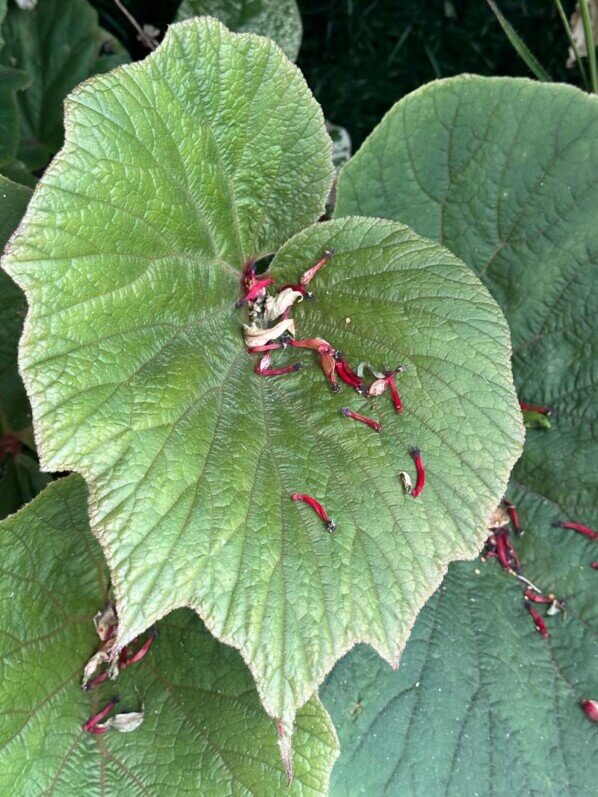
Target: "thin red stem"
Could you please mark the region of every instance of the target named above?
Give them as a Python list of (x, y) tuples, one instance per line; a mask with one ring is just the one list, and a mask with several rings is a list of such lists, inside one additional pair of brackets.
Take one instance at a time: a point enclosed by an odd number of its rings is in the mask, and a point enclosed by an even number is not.
[(246, 350), (251, 354), (258, 353), (262, 353), (270, 351), (277, 350), (284, 348), (283, 344), (278, 342), (274, 342), (266, 344), (257, 346), (248, 346)]
[(417, 477), (415, 486), (411, 494), (414, 498), (420, 495), (425, 485), (426, 478), (426, 474), (420, 450), (416, 447), (412, 447), (410, 451), (412, 457), (416, 468)]
[(108, 678), (108, 672), (103, 672), (87, 684), (86, 690), (91, 689), (107, 680)]
[(523, 536), (525, 530), (521, 527), (518, 512), (514, 504), (503, 498), (503, 504), (506, 509), (515, 532), (519, 536)]
[(337, 372), (342, 381), (355, 389), (359, 392), (363, 392), (363, 381), (353, 370), (340, 352), (336, 351), (334, 354)]
[(577, 523), (573, 522), (566, 522), (556, 521), (552, 523), (552, 527), (559, 527), (572, 530), (577, 532), (594, 540), (598, 539), (598, 532), (582, 524)]
[(526, 607), (528, 611), (531, 615), (534, 621), (537, 631), (541, 634), (542, 638), (546, 639), (550, 636), (546, 625), (544, 621), (538, 612), (530, 604), (526, 602)]
[(335, 531), (336, 526), (335, 521), (330, 518), (321, 503), (311, 496), (307, 494), (294, 493), (290, 496), (293, 501), (307, 503), (318, 515), (325, 524), (329, 532)]
[(531, 411), (546, 415), (550, 415), (554, 412), (551, 408), (541, 405), (525, 402), (520, 402), (520, 407), (522, 411)]
[(393, 373), (387, 376), (388, 383), (391, 393), (394, 406), (397, 413), (403, 413), (403, 407), (402, 402), (397, 389), (395, 378), (395, 374)]
[(340, 411), (343, 416), (356, 420), (368, 426), (376, 431), (376, 432), (380, 432), (382, 427), (380, 423), (371, 418), (355, 412), (351, 410), (347, 407), (343, 407)]
[(153, 631), (143, 645), (136, 653), (131, 656), (128, 656), (120, 665), (120, 669), (123, 670), (132, 665), (142, 660), (147, 653), (157, 635), (155, 631)]
[(120, 698), (114, 697), (108, 704), (95, 715), (90, 718), (82, 725), (83, 730), (90, 732), (94, 732), (92, 729), (108, 715), (115, 706), (119, 702)]
[(524, 595), (525, 599), (539, 604), (553, 604), (554, 599), (547, 596), (537, 594), (528, 588), (526, 588)]
[(271, 356), (270, 352), (267, 352), (258, 362), (254, 370), (257, 375), (266, 377), (270, 377), (283, 375), (300, 370), (303, 367), (301, 362), (295, 364), (278, 368), (270, 368)]
[(328, 261), (335, 252), (332, 250), (326, 250), (320, 260), (313, 266), (305, 271), (301, 277), (300, 281), (301, 285), (305, 286), (309, 284), (313, 278), (318, 272)]
[(586, 699), (579, 702), (584, 712), (589, 719), (595, 722), (598, 722), (598, 700)]

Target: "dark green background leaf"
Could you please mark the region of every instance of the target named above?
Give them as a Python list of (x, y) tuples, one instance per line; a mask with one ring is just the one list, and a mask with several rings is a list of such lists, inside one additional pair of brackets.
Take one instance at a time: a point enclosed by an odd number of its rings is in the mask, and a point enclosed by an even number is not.
[(357, 795), (452, 795), (468, 797), (475, 795), (591, 795), (598, 778), (598, 740), (595, 725), (583, 715), (579, 700), (597, 697), (598, 611), (595, 598), (598, 573), (589, 567), (598, 546), (575, 535), (549, 527), (555, 512), (550, 504), (517, 494), (528, 531), (523, 543), (515, 542), (531, 580), (567, 599), (567, 614), (546, 619), (552, 636), (544, 642), (534, 629), (533, 621), (523, 606), (521, 584), (503, 572), (496, 562), (453, 563), (441, 587), (419, 615), (398, 671), (393, 671), (371, 651), (360, 647), (340, 662), (320, 692), (341, 739), (341, 755), (333, 771), (331, 797), (353, 797)]
[[(37, 499), (18, 514), (0, 524), (0, 544), (4, 553), (0, 583), (0, 793), (8, 795), (74, 794), (147, 795), (216, 795), (325, 794), (329, 773), (337, 751), (334, 729), (316, 697), (298, 714), (294, 745), (294, 782), (287, 790), (274, 722), (263, 713), (253, 682), (238, 653), (216, 642), (193, 613), (182, 609), (158, 626), (160, 634), (143, 661), (121, 673), (114, 684), (86, 694), (80, 688), (83, 665), (99, 645), (91, 617), (104, 606), (108, 596), (107, 568), (88, 527), (86, 489), (80, 477), (72, 476), (52, 484)], [(137, 711), (143, 703), (146, 717), (141, 727), (127, 735), (112, 731), (103, 736), (92, 736), (81, 729), (81, 725), (117, 692), (121, 697), (120, 711)]]
[(302, 27), (300, 14), (295, 0), (183, 0), (177, 14), (176, 20), (183, 20), (196, 15), (206, 15), (216, 17), (234, 32), (248, 32), (270, 37), (279, 45), (291, 60), (296, 60), (301, 43)]
[[(26, 312), (26, 302), (22, 290), (0, 269), (0, 435), (10, 431), (21, 431), (31, 424), (31, 418), (29, 405), (17, 367), (17, 349)], [(15, 183), (0, 175), (0, 251), (2, 251), (8, 239), (22, 218), (32, 193), (29, 189)]]
[[(598, 775), (596, 733), (579, 708), (578, 699), (596, 696), (596, 573), (589, 568), (597, 547), (576, 534), (549, 527), (556, 517), (598, 525), (596, 406), (596, 302), (598, 110), (597, 99), (565, 86), (541, 86), (530, 81), (465, 77), (429, 85), (397, 104), (342, 174), (339, 184), (337, 214), (364, 212), (407, 221), (419, 231), (445, 243), (479, 273), (504, 308), (513, 334), (515, 379), (523, 399), (558, 408), (550, 430), (528, 430), (524, 455), (515, 469), (509, 496), (518, 503), (527, 534), (519, 544), (527, 576), (547, 592), (552, 591), (568, 599), (567, 617), (549, 620), (552, 637), (542, 643), (521, 603), (521, 587), (493, 565), (456, 565), (419, 619), (398, 673), (392, 674), (361, 650), (340, 664), (323, 693), (338, 723), (344, 752), (334, 772), (337, 793), (350, 782), (356, 794), (376, 783), (380, 794), (408, 788), (413, 794), (447, 793), (590, 793)], [(353, 721), (347, 718), (359, 694), (363, 702), (363, 716)]]
[(127, 61), (129, 56), (113, 37), (98, 26), (96, 13), (86, 0), (43, 0), (32, 10), (21, 10), (12, 2), (1, 29), (5, 44), (0, 53), (0, 63), (21, 70), (31, 79), (31, 86), (17, 95), (20, 118), (21, 141), (18, 156), (32, 170), (43, 168), (63, 143), (63, 100), (76, 85), (90, 76)]

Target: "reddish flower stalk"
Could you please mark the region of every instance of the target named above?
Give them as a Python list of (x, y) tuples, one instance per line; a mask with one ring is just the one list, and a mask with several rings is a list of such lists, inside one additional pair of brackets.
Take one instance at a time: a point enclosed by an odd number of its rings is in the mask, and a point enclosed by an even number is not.
[(515, 572), (519, 572), (521, 568), (521, 562), (511, 542), (508, 531), (506, 529), (502, 529), (503, 534), (499, 536), (501, 536), (504, 540), (505, 545), (509, 559)]
[(522, 411), (531, 411), (539, 413), (547, 416), (552, 415), (554, 411), (550, 408), (545, 406), (531, 403), (524, 402), (520, 402), (520, 407)]
[(334, 353), (334, 358), (336, 362), (336, 369), (338, 374), (342, 381), (354, 388), (359, 394), (363, 393), (363, 381), (352, 369), (340, 351), (336, 350)]
[(156, 629), (153, 629), (145, 642), (137, 652), (131, 656), (127, 656), (120, 664), (120, 669), (123, 670), (132, 665), (142, 660), (147, 653), (157, 635)]
[(284, 348), (283, 343), (279, 342), (274, 342), (270, 343), (256, 346), (248, 346), (246, 350), (250, 354), (267, 352)]
[(544, 621), (538, 612), (526, 601), (526, 607), (528, 611), (531, 615), (534, 621), (536, 629), (544, 639), (548, 638), (550, 636), (546, 625)]
[(397, 413), (403, 412), (403, 407), (396, 384), (396, 375), (404, 370), (404, 366), (400, 366), (393, 370), (387, 369), (382, 376), (375, 380), (370, 386), (368, 390), (368, 396), (375, 397), (382, 395), (388, 388), (390, 389), (394, 406)]
[(304, 502), (311, 506), (323, 522), (329, 532), (333, 532), (336, 528), (336, 524), (334, 520), (330, 518), (321, 503), (309, 495), (297, 493), (293, 493), (290, 497), (294, 501)]
[(322, 338), (302, 339), (296, 339), (290, 338), (287, 342), (291, 347), (306, 348), (311, 349), (318, 352), (321, 348), (329, 350), (331, 354), (334, 350), (332, 346), (327, 341)]
[(86, 690), (91, 689), (107, 680), (109, 676), (107, 672), (103, 672), (91, 681), (89, 683), (85, 688)]
[(117, 704), (121, 698), (115, 696), (108, 704), (95, 715), (93, 716), (84, 723), (82, 727), (84, 731), (95, 733), (100, 733), (104, 730), (98, 729), (94, 730), (95, 726), (103, 720)]
[(589, 719), (595, 722), (598, 722), (598, 700), (586, 699), (579, 702), (584, 712)]
[(519, 536), (523, 536), (525, 530), (521, 527), (518, 512), (514, 504), (503, 498), (503, 504), (506, 509), (515, 532)]
[(276, 368), (270, 368), (271, 355), (268, 351), (259, 361), (255, 367), (255, 374), (266, 377), (271, 377), (283, 375), (298, 371), (303, 367), (303, 363), (299, 362), (292, 365)]
[(8, 433), (1, 437), (0, 438), (0, 460), (9, 457), (15, 460), (22, 448), (22, 442), (12, 433)]
[(552, 596), (546, 596), (538, 594), (534, 592), (527, 587), (524, 593), (525, 599), (531, 601), (535, 603), (548, 605), (553, 603), (556, 597)]
[(318, 347), (318, 352), (322, 369), (329, 380), (333, 391), (337, 392), (341, 389), (336, 377), (337, 364), (334, 358), (331, 347), (327, 345)]
[(235, 307), (240, 308), (249, 302), (253, 302), (265, 288), (275, 283), (275, 280), (271, 278), (265, 278), (260, 280), (255, 280), (244, 297), (240, 299), (235, 303)]
[(347, 407), (344, 407), (340, 409), (341, 414), (347, 417), (358, 421), (367, 425), (373, 429), (377, 432), (381, 432), (381, 424), (373, 419), (351, 410)]
[(416, 468), (417, 477), (415, 486), (411, 493), (414, 498), (419, 496), (423, 490), (424, 486), (425, 486), (426, 474), (422, 459), (420, 450), (416, 447), (413, 447), (409, 450), (414, 461)]
[(325, 250), (325, 251), (321, 259), (313, 266), (305, 271), (301, 277), (300, 284), (304, 286), (308, 285), (317, 273), (328, 261), (334, 254), (334, 250)]
[(577, 523), (573, 522), (566, 522), (556, 521), (552, 523), (552, 527), (559, 527), (576, 531), (577, 532), (594, 540), (598, 539), (598, 533), (592, 529), (582, 524)]
[(497, 550), (497, 557), (504, 570), (511, 571), (514, 569), (512, 566), (509, 549), (507, 545), (506, 536), (503, 529), (497, 529), (494, 536)]
[(250, 259), (246, 264), (241, 275), (241, 284), (246, 293), (250, 289), (254, 282), (256, 278), (256, 272), (255, 261)]
[(394, 406), (397, 413), (403, 413), (403, 406), (396, 385), (395, 375), (397, 371), (393, 371), (388, 373), (386, 377), (391, 393)]

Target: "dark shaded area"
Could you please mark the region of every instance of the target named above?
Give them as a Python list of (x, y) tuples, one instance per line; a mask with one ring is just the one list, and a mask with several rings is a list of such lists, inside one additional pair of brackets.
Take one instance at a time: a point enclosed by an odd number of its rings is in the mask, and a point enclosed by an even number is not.
[[(142, 59), (150, 52), (137, 38), (137, 32), (113, 0), (88, 0), (98, 11), (101, 25), (115, 35), (125, 46), (135, 61)], [(160, 30), (162, 38), (168, 24), (173, 20), (181, 0), (122, 0), (123, 5), (128, 9), (140, 25), (148, 24)]]
[[(469, 72), (485, 75), (530, 76), (528, 69), (516, 53), (484, 0), (310, 0), (298, 0), (304, 27), (304, 35), (298, 63), (329, 120), (348, 128), (355, 149), (398, 99), (433, 79)], [(554, 80), (579, 83), (578, 71), (565, 69), (568, 41), (553, 0), (499, 0), (499, 7)], [(149, 50), (138, 41), (136, 32), (112, 0), (90, 0), (99, 11), (101, 24), (117, 36), (137, 60), (145, 57)], [(122, 0), (140, 24), (148, 23), (160, 29), (162, 35), (174, 17), (180, 0)], [(573, 0), (563, 0), (565, 9), (569, 16), (575, 5)]]
[[(355, 148), (380, 120), (384, 113), (401, 97), (433, 79), (468, 72), (485, 75), (530, 76), (529, 72), (512, 47), (484, 0), (312, 0), (299, 0), (304, 27), (304, 37), (298, 63), (329, 120), (348, 128)], [(498, 0), (499, 7), (554, 80), (580, 83), (577, 70), (565, 69), (568, 41), (554, 3), (549, 0)], [(568, 14), (572, 10), (575, 2), (562, 2)]]

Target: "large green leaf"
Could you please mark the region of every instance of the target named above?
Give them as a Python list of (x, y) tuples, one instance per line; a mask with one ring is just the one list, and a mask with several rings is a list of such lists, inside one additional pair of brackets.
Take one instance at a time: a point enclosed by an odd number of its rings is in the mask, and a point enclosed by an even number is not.
[(196, 15), (206, 15), (216, 17), (230, 29), (237, 32), (248, 32), (270, 37), (279, 45), (291, 60), (296, 60), (300, 48), (302, 33), (301, 17), (295, 0), (183, 0), (177, 13), (177, 20), (184, 20)]
[(393, 671), (372, 652), (362, 647), (340, 661), (320, 693), (341, 739), (341, 754), (333, 771), (331, 795), (462, 795), (592, 795), (598, 778), (598, 741), (595, 727), (583, 714), (578, 701), (597, 697), (596, 666), (598, 659), (598, 613), (595, 600), (597, 573), (588, 566), (596, 554), (596, 545), (568, 532), (560, 533), (550, 527), (555, 507), (529, 496), (519, 506), (528, 530), (523, 544), (515, 542), (525, 564), (526, 573), (534, 582), (568, 599), (566, 617), (546, 618), (552, 636), (545, 641), (535, 632), (532, 620), (523, 606), (521, 584), (501, 571), (496, 562), (452, 564), (442, 586), (419, 615), (398, 671)]
[(43, 0), (32, 10), (23, 10), (11, 3), (1, 31), (6, 44), (0, 53), (0, 63), (23, 71), (31, 80), (31, 86), (17, 95), (20, 118), (21, 141), (18, 155), (32, 171), (44, 167), (63, 142), (63, 100), (76, 85), (90, 76), (128, 60), (127, 54), (112, 36), (98, 26), (96, 13), (86, 0)]
[[(19, 132), (18, 109), (16, 97), (16, 92), (26, 88), (30, 83), (30, 79), (26, 73), (0, 65), (0, 169), (3, 173), (7, 165), (12, 163), (16, 155), (18, 146)], [(4, 44), (2, 36), (2, 24), (7, 12), (7, 0), (0, 0), (0, 52)]]
[[(492, 771), (496, 791), (585, 793), (596, 780), (596, 744), (576, 703), (591, 688), (590, 665), (595, 663), (597, 619), (590, 583), (590, 544), (573, 534), (549, 528), (553, 518), (572, 519), (598, 526), (598, 443), (595, 429), (597, 329), (596, 257), (598, 250), (596, 171), (598, 167), (598, 102), (566, 86), (543, 86), (528, 81), (464, 77), (429, 85), (396, 105), (339, 177), (337, 214), (363, 212), (399, 219), (447, 245), (480, 274), (503, 307), (513, 332), (515, 380), (523, 399), (557, 408), (550, 431), (529, 430), (524, 453), (514, 472), (509, 494), (521, 504), (527, 533), (521, 548), (528, 577), (541, 586), (570, 598), (567, 617), (544, 645), (528, 637), (529, 619), (522, 611), (517, 588), (505, 596), (506, 575), (474, 576), (471, 567), (457, 566), (438, 597), (434, 598), (406, 650), (405, 661), (425, 665), (413, 713), (410, 692), (398, 697), (409, 681), (411, 671), (383, 677), (392, 681), (396, 699), (387, 709), (383, 682), (362, 689), (365, 704), (382, 713), (375, 727), (379, 736), (390, 739), (407, 716), (414, 718), (404, 740), (381, 750), (368, 765), (369, 778), (377, 764), (381, 769), (377, 783), (389, 783), (390, 792), (406, 781), (416, 793), (447, 789), (451, 793), (471, 793), (474, 787), (486, 789)], [(349, 751), (337, 770), (339, 784), (365, 770), (367, 742), (346, 723), (339, 729)], [(459, 656), (459, 683), (448, 701), (439, 702), (436, 657), (448, 662)], [(418, 722), (419, 713), (433, 722), (436, 734), (434, 766), (419, 768), (419, 750), (431, 731)], [(509, 675), (515, 674), (529, 698), (507, 701)], [(512, 746), (513, 738), (530, 740), (517, 757)], [(358, 653), (347, 669), (369, 662), (368, 654)], [(332, 700), (342, 687), (335, 677), (328, 688)], [(466, 772), (474, 755), (484, 770)], [(480, 686), (473, 706), (470, 685)], [(424, 632), (430, 637), (424, 652), (420, 641)], [(478, 650), (471, 661), (461, 652)], [(492, 748), (495, 759), (480, 759)], [(558, 750), (547, 762), (546, 750)], [(509, 766), (495, 766), (503, 758)]]
[[(172, 26), (163, 45), (141, 65), (128, 66), (80, 87), (67, 102), (66, 146), (41, 181), (5, 265), (27, 291), (31, 310), (20, 354), (45, 469), (82, 472), (90, 485), (92, 528), (106, 551), (116, 591), (122, 644), (172, 609), (185, 604), (196, 609), (216, 636), (240, 649), (254, 675), (269, 713), (290, 722), (341, 653), (361, 639), (395, 663), (419, 608), (438, 585), (450, 559), (471, 557), (479, 550), (488, 514), (502, 494), (521, 445), (521, 426), (510, 374), (508, 333), (502, 315), (476, 277), (450, 253), (394, 223), (359, 218), (311, 226), (291, 239), (278, 253), (270, 269), (282, 283), (293, 281), (329, 247), (337, 253), (316, 279), (317, 302), (300, 304), (295, 315), (301, 335), (327, 337), (352, 360), (408, 367), (400, 382), (407, 411), (399, 417), (385, 400), (374, 410), (385, 426), (381, 435), (340, 415), (342, 404), (363, 405), (355, 393), (332, 396), (318, 365), (308, 357), (309, 369), (277, 380), (257, 376), (242, 344), (243, 311), (233, 309), (244, 263), (272, 251), (322, 213), (333, 173), (324, 121), (299, 72), (270, 41), (246, 34), (231, 34), (215, 20), (203, 18)], [(397, 474), (413, 467), (408, 446), (422, 447), (430, 475), (424, 496), (416, 501), (403, 493)], [(289, 501), (295, 490), (319, 496), (340, 524), (335, 536), (328, 535), (314, 513)]]
[[(0, 601), (2, 608), (0, 623), (0, 793), (7, 795), (92, 794), (98, 789), (109, 795), (221, 795), (326, 794), (330, 769), (338, 750), (334, 730), (320, 702), (314, 697), (297, 716), (293, 786), (287, 790), (275, 723), (264, 714), (250, 676), (238, 653), (215, 641), (195, 616), (183, 609), (159, 625), (159, 636), (143, 661), (120, 674), (115, 684), (85, 694), (80, 686), (84, 663), (99, 645), (91, 618), (106, 605), (108, 591), (107, 571), (99, 549), (88, 528), (85, 484), (75, 475), (50, 485), (38, 498), (18, 514), (0, 524), (0, 543), (3, 553)], [(128, 735), (112, 731), (98, 737), (84, 732), (80, 726), (117, 692), (121, 697), (120, 711), (145, 709), (144, 723)]]

